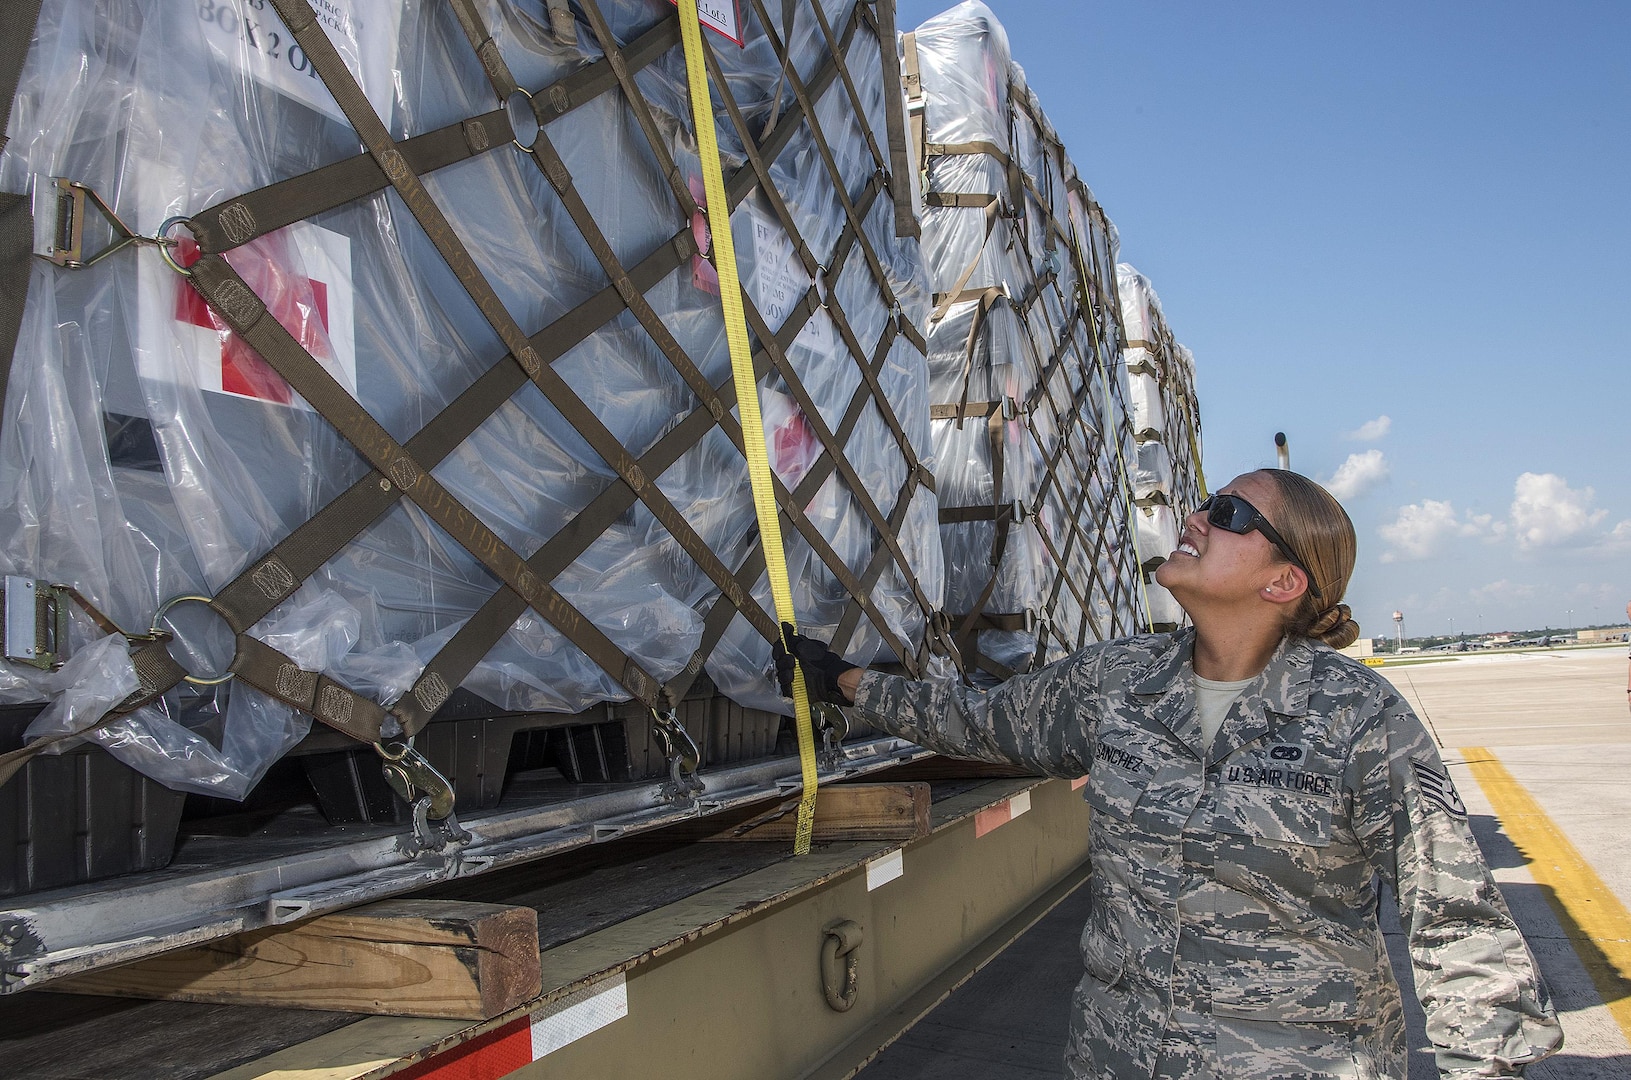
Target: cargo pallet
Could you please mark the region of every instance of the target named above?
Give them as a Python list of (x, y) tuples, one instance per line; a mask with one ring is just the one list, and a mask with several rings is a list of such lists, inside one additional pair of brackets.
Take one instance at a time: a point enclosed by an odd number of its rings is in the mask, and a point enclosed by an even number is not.
[[(0, 1075), (48, 1079), (92, 1075), (240, 1080), (332, 1080), (661, 1076), (715, 1080), (852, 1076), (872, 1057), (1086, 879), (1087, 808), (1073, 781), (978, 777), (981, 770), (933, 760), (872, 772), (868, 780), (973, 773), (969, 778), (934, 780), (926, 826), (914, 840), (829, 840), (801, 858), (785, 843), (699, 843), (697, 821), (595, 843), (588, 834), (572, 853), (416, 892), (422, 907), (375, 905), (384, 927), (410, 922), (419, 929), (359, 946), (376, 958), (301, 971), (305, 989), (287, 999), (328, 1009), (253, 1007), (255, 977), (240, 978), (241, 992), (193, 991), (212, 1005), (176, 1000), (137, 1001), (31, 992), (0, 1000)], [(539, 966), (525, 975), (470, 960), (500, 938), (498, 926), (514, 910), (537, 920)], [(147, 979), (151, 995), (178, 997), (177, 963), (206, 975), (211, 953), (190, 949), (140, 976), (117, 970), (57, 989), (113, 993)], [(402, 977), (417, 949), (435, 955), (424, 970), (454, 954), (464, 956), (470, 987), (457, 974), (418, 984)], [(444, 998), (466, 997), (482, 1020), (367, 1013), (427, 1011), (424, 986), (446, 987)], [(366, 984), (378, 956), (390, 956), (392, 978), (383, 992)], [(313, 916), (329, 899), (364, 900), (367, 889), (339, 888), (300, 911)], [(707, 820), (762, 819), (762, 801)], [(479, 926), (462, 951), (446, 947), (462, 928)], [(882, 762), (891, 748), (876, 744), (864, 753)], [(507, 988), (510, 1001), (486, 999)], [(362, 933), (348, 923), (341, 939)], [(214, 955), (233, 955), (228, 941)]]

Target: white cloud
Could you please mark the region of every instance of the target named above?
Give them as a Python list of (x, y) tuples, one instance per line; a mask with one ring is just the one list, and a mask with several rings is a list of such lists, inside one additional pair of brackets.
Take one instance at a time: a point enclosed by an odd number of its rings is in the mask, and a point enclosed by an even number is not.
[[(1592, 539), (1591, 535), (1607, 516), (1607, 510), (1591, 508), (1595, 493), (1593, 488), (1571, 489), (1563, 477), (1551, 473), (1541, 474), (1526, 472), (1517, 478), (1511, 511), (1511, 522), (1519, 547), (1526, 550), (1563, 545), (1572, 541)], [(1621, 528), (1631, 523), (1623, 523), (1615, 528), (1615, 537), (1619, 537)]]
[(1377, 441), (1389, 434), (1392, 422), (1390, 417), (1384, 414), (1363, 424), (1354, 431), (1347, 433), (1348, 438), (1356, 441), (1367, 442)]
[(1367, 493), (1389, 478), (1390, 471), (1382, 450), (1372, 449), (1361, 453), (1351, 454), (1324, 485), (1337, 499), (1345, 501)]
[(1475, 602), (1508, 602), (1516, 600), (1529, 600), (1541, 595), (1541, 589), (1533, 583), (1515, 583), (1505, 578), (1469, 590), (1469, 597)]
[(1448, 542), (1459, 539), (1502, 534), (1504, 528), (1486, 515), (1458, 514), (1450, 501), (1427, 500), (1400, 508), (1394, 521), (1380, 526), (1377, 533), (1391, 546), (1381, 557), (1383, 563), (1424, 559), (1440, 552)]

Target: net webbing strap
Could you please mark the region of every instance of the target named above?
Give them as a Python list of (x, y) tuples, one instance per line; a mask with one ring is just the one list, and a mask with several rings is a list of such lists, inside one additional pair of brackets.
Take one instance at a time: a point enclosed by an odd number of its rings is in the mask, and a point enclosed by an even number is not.
[[(773, 182), (762, 156), (753, 149), (746, 124), (735, 102), (726, 95), (722, 102), (745, 146), (749, 166), (760, 179), (760, 187), (812, 276), (835, 282), (853, 242), (859, 242), (885, 303), (897, 309), (896, 318), (886, 325), (886, 336), (905, 324), (876, 255), (865, 242), (862, 222), (881, 189), (878, 173), (867, 183), (860, 198), (852, 201), (844, 192), (843, 180), (828, 149), (823, 157), (846, 211), (846, 225), (829, 266), (816, 264)], [(898, 537), (842, 451), (845, 441), (832, 435), (786, 357), (786, 347), (770, 330), (749, 298), (743, 297), (748, 326), (761, 341), (769, 343), (770, 358), (827, 456), (831, 457), (856, 502), (876, 530), (880, 541), (898, 561), (920, 607), (927, 613), (933, 608), (900, 548)], [(874, 404), (906, 461), (909, 477), (924, 475), (904, 430), (871, 365), (863, 362), (857, 365)], [(820, 305), (825, 309), (853, 358), (867, 355), (831, 290)], [(789, 71), (787, 79), (806, 114), (812, 117), (811, 130), (819, 149), (826, 147), (803, 84)], [(848, 582), (860, 582), (836, 559), (823, 560), (863, 607), (871, 603)], [(891, 649), (904, 655), (887, 624), (879, 614), (873, 621)], [(711, 76), (721, 84), (723, 77), (709, 49), (703, 53)], [(838, 47), (845, 49), (859, 21), (853, 16)], [(822, 300), (813, 287), (805, 303)], [(842, 62), (831, 65), (843, 72)]]
[[(1106, 406), (1117, 406), (1113, 413), (1120, 416), (1120, 425), (1115, 424), (1112, 417), (1106, 417), (1106, 437), (1115, 443), (1118, 467), (1118, 480), (1125, 511), (1122, 521), (1126, 550), (1132, 552), (1134, 567), (1141, 567), (1137, 549), (1137, 536), (1132, 499), (1133, 491), (1130, 468), (1124, 450), (1125, 443), (1131, 435), (1131, 418), (1125, 402), (1119, 399), (1120, 382), (1112, 378), (1105, 357), (1105, 336), (1098, 320), (1097, 310), (1084, 289), (1090, 275), (1082, 240), (1073, 219), (1071, 252), (1078, 268), (1077, 279), (1083, 291), (1081, 304), (1091, 323), (1094, 356), (1106, 391)], [(1119, 293), (1114, 267), (1099, 268), (1095, 260), (1094, 271), (1106, 274), (1110, 285), (1110, 302), (1115, 304), (1114, 315), (1117, 328), (1117, 346), (1125, 334), (1121, 328)], [(1145, 628), (1153, 630), (1152, 612), (1141, 569), (1134, 572), (1138, 598), (1142, 602)], [(1090, 213), (1097, 212), (1102, 219), (1102, 211), (1083, 185), (1078, 193)]]
[[(1112, 623), (1119, 623), (1123, 592), (1118, 574), (1107, 581), (1099, 564), (1108, 547), (1130, 536), (1131, 522), (1118, 515), (1089, 541), (1079, 520), (1101, 478), (1101, 466), (1091, 449), (1115, 437), (1117, 459), (1122, 457), (1119, 436), (1107, 425), (1092, 425), (1082, 410), (1095, 382), (1084, 366), (1080, 386), (1064, 413), (1049, 386), (1069, 354), (1074, 357), (1083, 345), (1076, 338), (1078, 326), (1086, 330), (1107, 402), (1116, 395), (1103, 365), (1103, 341), (1092, 300), (1104, 291), (1096, 274), (1090, 272), (1076, 244), (1074, 219), (1067, 226), (1055, 218), (1051, 197), (1002, 148), (988, 141), (924, 144), (924, 158), (978, 154), (994, 157), (1006, 170), (1014, 203), (1028, 194), (1039, 205), (1040, 238), (1054, 251), (1056, 239), (1073, 249), (1079, 299), (1073, 304), (1059, 289), (1058, 271), (1051, 266), (1026, 284), (1022, 297), (1009, 301), (1003, 289), (968, 287), (994, 231), (993, 211), (1001, 197), (987, 192), (928, 192), (924, 201), (930, 206), (985, 210), (986, 228), (979, 249), (951, 289), (933, 296), (936, 320), (957, 303), (976, 302), (964, 351), (962, 402), (933, 407), (934, 418), (954, 419), (996, 411), (1000, 403), (968, 403), (967, 397), (976, 348), (990, 312), (1000, 303), (1008, 303), (1026, 328), (1024, 338), (1029, 344), (1038, 340), (1031, 314), (1042, 311), (1046, 338), (1056, 345), (1019, 410), (1048, 465), (1038, 486), (1037, 512), (1040, 516), (1047, 501), (1057, 500), (1069, 530), (1058, 544), (1039, 517), (1036, 530), (1054, 565), (1054, 575), (1044, 611), (1054, 611), (1065, 588), (1083, 611), (1076, 644), (1084, 644), (1089, 627), (1102, 638), (1103, 633), (1090, 618), (1090, 595), (1095, 588), (1112, 602)], [(989, 671), (993, 668), (977, 650), (971, 633), (988, 627), (970, 619), (984, 607), (984, 598), (958, 620), (959, 644), (974, 665)], [(1004, 515), (994, 508), (942, 508), (941, 521), (1002, 520)], [(1033, 412), (1042, 401), (1052, 410), (1054, 447), (1050, 454)], [(921, 84), (913, 86), (918, 64), (914, 41), (906, 42), (908, 99), (921, 96)], [(1046, 654), (1048, 633), (1069, 647), (1062, 628), (1045, 619), (1049, 630), (1038, 635), (1037, 660)], [(1067, 461), (1081, 484), (1073, 499), (1066, 494), (1061, 468)], [(1019, 241), (1029, 250), (1031, 215), (1015, 213)], [(1073, 443), (1079, 433), (1094, 464), (1085, 469)], [(1050, 288), (1065, 321), (1053, 327), (1053, 303), (1039, 303)], [(1089, 215), (1102, 213), (1077, 179)], [(1063, 147), (1054, 140), (1048, 144), (1066, 175)], [(1071, 569), (1077, 552), (1081, 552), (1086, 569)], [(1053, 190), (1051, 172), (1045, 182)]]
[(138, 689), (92, 724), (78, 731), (34, 739), (23, 746), (0, 755), (0, 787), (4, 785), (34, 757), (56, 746), (68, 743), (105, 728), (159, 699), (168, 690), (182, 681), (186, 673), (172, 658), (162, 642), (149, 642), (132, 654), (131, 659), (138, 678)]
[(919, 237), (921, 231), (912, 202), (912, 186), (911, 172), (914, 168), (902, 109), (894, 107), (902, 82), (900, 59), (895, 46), (897, 38), (894, 3), (884, 3), (864, 8), (876, 19), (875, 31), (881, 46), (882, 73), (891, 191), (894, 199), (896, 216), (896, 235), (900, 237)]
[[(273, 0), (280, 14), (402, 199), (493, 328), (547, 398), (636, 493), (673, 536), (727, 594), (735, 585), (727, 570), (656, 486), (647, 480), (630, 455), (552, 369), (543, 363), (503, 306), (426, 189), (405, 162), (304, 0)], [(562, 597), (521, 565), (521, 560), (460, 505), (457, 521), (484, 545), (473, 552), (485, 563), (495, 557), (502, 564), (488, 568), (526, 599), (640, 701), (654, 707), (656, 685), (640, 665), (617, 649)], [(533, 146), (533, 156), (567, 205), (583, 211), (572, 215), (581, 228), (587, 213), (575, 191), (568, 171), (541, 129)], [(631, 307), (644, 306), (644, 299), (613, 257), (607, 271), (622, 300)], [(496, 49), (480, 49), (484, 66), (500, 88), (512, 93), (516, 87)], [(705, 401), (713, 390), (688, 361), (680, 371)], [(683, 355), (664, 329), (653, 337), (673, 361)], [(602, 236), (586, 237), (604, 264), (612, 252)], [(434, 671), (415, 686), (415, 697), (424, 697), (425, 679), (435, 677)], [(447, 692), (445, 684), (430, 687), (432, 698)], [(441, 499), (457, 502), (437, 484)], [(522, 584), (544, 599), (542, 608)]]
[[(194, 214), (186, 223), (205, 254), (227, 251), (291, 224), (379, 192), (390, 183), (375, 157), (364, 153), (227, 200)], [(398, 147), (408, 168), (419, 174), (431, 172), (508, 144), (514, 136), (506, 113), (502, 109), (459, 122), (405, 141)]]
[[(455, 124), (415, 139), (393, 144), (347, 71), (337, 70), (332, 47), (325, 51), (315, 40), (323, 31), (307, 18), (311, 9), (299, 0), (286, 0), (278, 5), (287, 22), (313, 41), (307, 49), (320, 76), (336, 83), (330, 89), (369, 147), (367, 154), (223, 203), (200, 215), (199, 238), (204, 246), (230, 246), (235, 242), (225, 221), (242, 232), (245, 225), (261, 225), (257, 235), (278, 226), (266, 224), (280, 219), (271, 209), (287, 218), (293, 206), (292, 192), (304, 181), (304, 192), (316, 201), (306, 209), (307, 216), (347, 200), (334, 198), (337, 191), (353, 200), (382, 189), (387, 182), (396, 188), (493, 327), (513, 350), (510, 355), (488, 370), (406, 444), (392, 460), (425, 473), (450, 452), (530, 376), (575, 426), (595, 426), (593, 417), (566, 391), (564, 403), (546, 387), (555, 380), (546, 365), (630, 304), (630, 294), (646, 292), (694, 251), (685, 231), (625, 275), (614, 263), (605, 267), (613, 284), (526, 342), (517, 354), (512, 339), (520, 334), (415, 176), (422, 168), (439, 168), (482, 151), (480, 134), (492, 123), (497, 131), (509, 134), (508, 119), (501, 110)], [(530, 587), (538, 576), (558, 573), (596, 537), (589, 525), (613, 517), (635, 501), (628, 468), (633, 458), (607, 435), (595, 449), (612, 451), (609, 460), (622, 476), (591, 506), (596, 510), (562, 530), (522, 566), (515, 552), (501, 551), (511, 575), (497, 574), (507, 584), (428, 666), (411, 693), (391, 708), (409, 734), (421, 727), (486, 651), (501, 637), (524, 607), (514, 587), (523, 583)], [(390, 469), (377, 467), (256, 563), (218, 595), (215, 606), (241, 634), (290, 594), (294, 588), (397, 501), (401, 490), (386, 476)], [(620, 51), (613, 42), (601, 60), (531, 98), (540, 121), (573, 109), (604, 89), (621, 85), (651, 139), (656, 131), (643, 101), (633, 89), (632, 72), (658, 56), (680, 38), (672, 16)], [(673, 461), (725, 414), (722, 424), (730, 435), (728, 415), (732, 403), (726, 387), (709, 387), (692, 368), (688, 380), (705, 404), (635, 464), (635, 477), (659, 475), (664, 463)], [(615, 676), (636, 682), (630, 693), (649, 704), (652, 698), (649, 677), (606, 640), (594, 641), (598, 632), (556, 595), (551, 622), (566, 618), (574, 629), (565, 636)], [(359, 737), (378, 737), (378, 726), (387, 722), (379, 709), (335, 683), (315, 683), (335, 705), (324, 716), (318, 696), (311, 698), (309, 710), (331, 724), (341, 710), (342, 694), (357, 699), (347, 704), (347, 716), (372, 718), (352, 731)], [(757, 607), (747, 600), (747, 586), (740, 571), (732, 578), (716, 560), (710, 575), (732, 605), (716, 605), (708, 620), (711, 639), (719, 613), (747, 608), (761, 616), (753, 621), (761, 633), (774, 634), (774, 627)], [(241, 655), (278, 660), (277, 664), (243, 662), (254, 669), (246, 680), (279, 697), (276, 678), (269, 676), (276, 669), (288, 684), (299, 669), (259, 642), (240, 646)], [(287, 363), (280, 370), (299, 391), (333, 422), (321, 404), (326, 396), (309, 383), (313, 371), (298, 371), (303, 363), (321, 370), (296, 344), (293, 353), (279, 357)], [(876, 177), (863, 205), (849, 207), (844, 243), (861, 242), (876, 273), (881, 272), (875, 254), (867, 248), (859, 224), (875, 191)], [(501, 58), (484, 35), (475, 43), (489, 76), (497, 80), (495, 88), (514, 85)], [(788, 144), (801, 116), (791, 111), (759, 147), (769, 158)], [(816, 529), (796, 508), (788, 515), (809, 538), (823, 560), (847, 570)], [(654, 140), (668, 178), (683, 206), (689, 194), (658, 140)], [(562, 176), (571, 187), (562, 163), (547, 151), (538, 163), (559, 191)], [(841, 71), (841, 61), (829, 61), (810, 81), (810, 87), (825, 89)], [(731, 180), (738, 202), (751, 188), (749, 169), (744, 167)], [(475, 516), (443, 490), (448, 514), (473, 520)], [(584, 8), (607, 43), (612, 39), (591, 0)], [(921, 474), (896, 420), (893, 424), (914, 475)], [(262, 214), (251, 209), (247, 216), (231, 207), (261, 196)], [(868, 597), (861, 606), (876, 625), (887, 625)], [(883, 408), (888, 408), (874, 374), (867, 386)], [(847, 573), (837, 574), (850, 587), (875, 580), (873, 573), (860, 580)], [(457, 538), (491, 546), (477, 529)], [(232, 299), (249, 307), (253, 295), (239, 279), (243, 292)], [(283, 695), (282, 699), (306, 709), (306, 694)], [(902, 507), (887, 522), (898, 531)], [(922, 338), (909, 327), (901, 327), (920, 347)], [(846, 45), (856, 23), (852, 18), (844, 38)], [(299, 678), (320, 679), (320, 673), (303, 672)], [(587, 213), (573, 215), (582, 229)], [(800, 102), (805, 111), (813, 108), (807, 96)], [(365, 425), (350, 434), (372, 434)], [(858, 346), (851, 333), (847, 342), (854, 352)], [(353, 401), (353, 412), (367, 416)], [(688, 684), (695, 671), (681, 675)], [(793, 497), (778, 487), (783, 500)], [(807, 303), (804, 319), (815, 307)], [(258, 349), (267, 342), (251, 341)], [(916, 586), (915, 575), (906, 576)], [(336, 384), (332, 389), (345, 396)]]
[(939, 192), (926, 192), (923, 198), (925, 205), (944, 208), (984, 209), (1001, 201), (1001, 196), (991, 193)]
[[(821, 424), (819, 414), (786, 362), (784, 348), (772, 344), (770, 355), (806, 416), (806, 420), (822, 442), (828, 453), (834, 456), (864, 511), (880, 533), (883, 542), (892, 548), (904, 568), (907, 564), (895, 538), (885, 526), (885, 519), (871, 501), (849, 463), (834, 445)], [(813, 276), (823, 271), (795, 228), (790, 214), (770, 179), (767, 167), (761, 155), (754, 150), (748, 130), (733, 99), (722, 94), (726, 109), (731, 114), (746, 147), (751, 165), (761, 181), (761, 187), (776, 210), (784, 228), (796, 242), (796, 248)], [(868, 185), (859, 204), (851, 202), (844, 190), (841, 178), (828, 150), (825, 157), (841, 202), (846, 208), (846, 226), (831, 267), (825, 268), (828, 275), (835, 275), (841, 264), (839, 260), (853, 242), (863, 237), (861, 221), (880, 189), (875, 177)], [(894, 434), (910, 467), (915, 467), (916, 461), (903, 429), (874, 377), (870, 382), (876, 404)], [(822, 88), (831, 85), (834, 71), (840, 78), (848, 79), (841, 59), (842, 49), (847, 47), (858, 23), (858, 19), (852, 16), (837, 50), (812, 84), (819, 82)], [(853, 355), (865, 355), (835, 300), (829, 298), (825, 306)], [(894, 299), (876, 256), (862, 238), (861, 245), (886, 303), (893, 303)], [(813, 118), (814, 107), (803, 86), (790, 71), (787, 77), (804, 113)], [(771, 343), (776, 341), (749, 302), (747, 306), (750, 325), (762, 342)], [(659, 340), (668, 333), (652, 311), (648, 327)], [(714, 78), (722, 84), (723, 78), (710, 52), (704, 51), (704, 57)], [(580, 221), (577, 212), (573, 216), (587, 233), (595, 228), (585, 208)], [(917, 591), (920, 604), (928, 609), (928, 602), (908, 568), (908, 579)], [(810, 129), (819, 150), (824, 144), (819, 126), (811, 122)], [(879, 615), (880, 630), (890, 636)], [(786, 120), (796, 120), (798, 115), (790, 113)], [(610, 256), (609, 245), (604, 248), (605, 255)], [(648, 318), (642, 317), (642, 324), (648, 323)], [(636, 303), (643, 304), (643, 296)]]
[(235, 676), (266, 694), (313, 716), (325, 724), (359, 741), (372, 742), (380, 740), (386, 721), (386, 712), (379, 704), (320, 673), (304, 669), (280, 651), (247, 634), (241, 634), (236, 639), (237, 651), (230, 666)]
[[(317, 570), (401, 498), (396, 489), (379, 485), (384, 476), (372, 471), (307, 521), (217, 593), (212, 606), (240, 633), (265, 616), (301, 582)], [(409, 440), (405, 447), (414, 459), (433, 469), (529, 380), (520, 366), (507, 357), (488, 369)], [(609, 285), (575, 309), (549, 324), (532, 338), (542, 363), (549, 364), (571, 350), (623, 309), (617, 291)], [(637, 286), (652, 287), (685, 262), (696, 249), (688, 226), (646, 258), (630, 273)], [(633, 503), (632, 490), (619, 483), (613, 489), (628, 495), (626, 506)]]
[[(654, 703), (657, 683), (637, 662), (625, 656), (619, 648), (550, 585), (526, 568), (525, 560), (454, 497), (421, 462), (415, 460), (267, 310), (265, 305), (221, 256), (211, 254), (192, 265), (190, 281), (214, 311), (348, 441), (381, 476), (379, 486), (392, 485), (508, 586), (644, 703)], [(318, 711), (318, 719), (331, 719)]]
[[(817, 118), (816, 102), (794, 68), (789, 64), (786, 79), (803, 117), (808, 119), (808, 131), (832, 185), (832, 191), (844, 213), (846, 221), (859, 233), (864, 233), (863, 220), (849, 194), (844, 177)], [(881, 261), (869, 243), (860, 247), (887, 309), (896, 306), (896, 299)], [(760, 17), (776, 55), (785, 59), (789, 45), (778, 40), (759, 0), (750, 0)], [(709, 74), (721, 86), (727, 85), (710, 48), (703, 48), (703, 56)], [(833, 52), (830, 65), (834, 77), (848, 81), (847, 68), (843, 61), (843, 50)], [(857, 14), (853, 14), (846, 30), (846, 39), (861, 21)], [(873, 155), (877, 170), (883, 169), (883, 161), (874, 144)]]

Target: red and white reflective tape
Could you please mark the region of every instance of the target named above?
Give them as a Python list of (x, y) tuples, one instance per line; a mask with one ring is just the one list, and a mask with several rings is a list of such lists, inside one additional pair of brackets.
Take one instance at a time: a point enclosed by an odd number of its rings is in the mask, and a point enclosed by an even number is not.
[(1001, 802), (978, 812), (975, 818), (975, 833), (977, 839), (1028, 811), (1031, 807), (1031, 795), (1029, 791), (1022, 791)]
[(617, 973), (549, 1003), (531, 1013), (393, 1075), (393, 1080), (499, 1080), (584, 1036), (629, 1014), (625, 974)]

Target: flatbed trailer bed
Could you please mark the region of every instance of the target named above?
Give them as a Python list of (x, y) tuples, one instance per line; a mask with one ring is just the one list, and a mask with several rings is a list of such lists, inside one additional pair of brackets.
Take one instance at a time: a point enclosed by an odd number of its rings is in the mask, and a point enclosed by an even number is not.
[[(482, 1022), (80, 996), (34, 990), (0, 999), (0, 1076), (54, 1080), (117, 1077), (181, 1080), (372, 1080), (378, 1078), (614, 1077), (653, 1074), (714, 1080), (849, 1076), (1085, 880), (1087, 807), (1071, 783), (1035, 778), (935, 781), (929, 835), (911, 842), (833, 842), (795, 859), (785, 843), (701, 843), (673, 830), (649, 832), (414, 894), (431, 899), (476, 899), (531, 907), (539, 913), (544, 990), (524, 1005)], [(847, 919), (861, 927), (854, 1008), (830, 1009), (823, 991), (821, 955), (828, 928)]]

